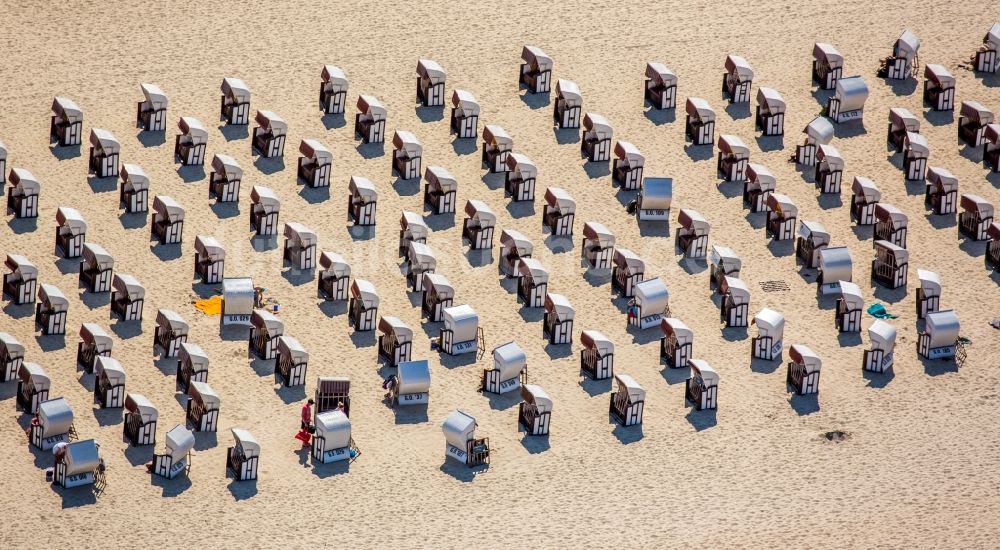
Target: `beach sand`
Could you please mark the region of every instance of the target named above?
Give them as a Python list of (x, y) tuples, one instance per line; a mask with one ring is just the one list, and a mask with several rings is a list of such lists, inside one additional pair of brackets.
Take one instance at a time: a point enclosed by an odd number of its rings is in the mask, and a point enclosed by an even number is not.
[[(52, 378), (51, 396), (69, 399), (81, 439), (96, 438), (108, 467), (108, 489), (97, 499), (87, 489), (61, 490), (43, 481), (52, 456), (29, 447), (21, 431), (29, 418), (14, 411), (15, 382), (0, 384), (0, 508), (7, 511), (0, 547), (122, 547), (184, 544), (214, 547), (479, 547), (992, 547), (999, 532), (998, 335), (987, 323), (1000, 315), (1000, 277), (983, 269), (984, 244), (959, 241), (956, 223), (924, 214), (923, 183), (908, 183), (884, 144), (888, 109), (899, 106), (918, 114), (931, 147), (930, 165), (947, 167), (960, 179), (960, 193), (976, 193), (1000, 205), (1000, 183), (956, 139), (956, 118), (921, 107), (922, 78), (890, 83), (873, 74), (905, 27), (921, 38), (920, 63), (943, 63), (957, 77), (957, 97), (1000, 109), (1000, 80), (973, 75), (967, 61), (992, 22), (986, 2), (926, 2), (918, 6), (865, 2), (690, 2), (686, 7), (598, 1), (581, 8), (538, 2), (495, 4), (390, 2), (249, 4), (221, 0), (210, 3), (45, 5), (16, 1), (0, 19), (4, 54), (0, 66), (0, 137), (10, 149), (8, 167), (27, 167), (41, 180), (40, 216), (33, 222), (8, 218), (0, 227), (0, 253), (24, 253), (39, 267), (39, 282), (58, 285), (71, 301), (65, 338), (36, 336), (29, 308), (4, 304), (0, 329), (14, 334)], [(790, 243), (769, 245), (761, 215), (746, 215), (737, 184), (717, 185), (714, 148), (685, 145), (683, 101), (689, 96), (705, 97), (718, 112), (717, 134), (739, 135), (799, 207), (800, 219), (821, 221), (836, 244), (849, 247), (867, 306), (877, 300), (897, 315), (898, 342), (892, 374), (868, 375), (860, 367), (873, 317), (864, 316), (862, 334), (842, 335), (834, 328), (833, 298), (817, 300), (814, 271), (801, 275)], [(176, 309), (191, 325), (190, 339), (211, 355), (209, 382), (222, 398), (219, 432), (198, 434), (191, 475), (168, 481), (150, 476), (144, 467), (154, 448), (129, 448), (121, 441), (121, 411), (92, 409), (93, 377), (74, 368), (79, 324), (93, 321), (113, 332), (115, 356), (128, 370), (127, 391), (147, 395), (161, 410), (155, 452), (163, 449), (164, 432), (184, 420), (184, 397), (174, 392), (174, 360), (155, 360), (150, 346), (158, 307)], [(321, 302), (313, 278), (281, 267), (281, 239), (255, 250), (246, 221), (252, 185), (270, 186), (282, 200), (280, 222), (301, 222), (319, 234), (319, 249), (339, 252), (353, 264), (353, 276), (373, 281), (381, 296), (380, 314), (397, 316), (414, 329), (413, 356), (431, 361), (432, 389), (427, 411), (395, 411), (383, 403), (374, 333), (353, 333), (342, 305)], [(439, 269), (456, 288), (456, 304), (469, 303), (479, 314), (488, 354), (448, 357), (429, 351), (441, 325), (421, 321), (418, 294), (408, 293), (396, 252), (400, 212), (421, 210), (423, 183), (391, 177), (392, 131), (412, 130), (424, 145), (423, 164), (447, 167), (459, 180), (457, 215), (427, 217)], [(658, 362), (659, 329), (627, 330), (623, 299), (613, 299), (608, 275), (586, 274), (579, 261), (583, 223), (600, 221), (669, 285), (671, 310), (695, 331), (694, 354), (720, 372), (719, 411), (692, 412), (682, 400), (687, 369), (671, 370)], [(824, 359), (818, 399), (790, 398), (782, 362), (749, 361), (754, 329), (721, 329), (704, 262), (685, 261), (672, 246), (680, 207), (698, 209), (712, 225), (709, 243), (728, 246), (741, 255), (753, 313), (767, 306), (786, 315), (785, 345), (806, 343)], [(279, 305), (286, 332), (311, 353), (306, 387), (281, 388), (267, 363), (247, 359), (245, 331), (220, 331), (218, 318), (198, 313), (191, 301), (214, 290), (191, 283), (195, 235), (215, 235), (227, 249), (226, 276), (250, 276)], [(578, 132), (552, 130), (555, 78), (579, 83), (585, 112), (600, 113), (647, 157), (645, 175), (674, 178), (670, 225), (638, 227), (611, 183), (610, 167), (582, 161)], [(576, 308), (573, 346), (546, 346), (539, 311), (520, 308), (513, 283), (498, 276), (496, 260), (479, 266), (460, 244), (465, 200), (482, 199), (499, 215), (495, 246), (502, 228), (518, 229), (534, 242), (534, 256), (552, 272), (548, 290), (566, 295)], [(863, 125), (838, 125), (835, 143), (846, 159), (842, 198), (819, 197), (809, 173), (786, 161), (827, 95), (810, 84), (811, 50), (815, 41), (832, 42), (846, 56), (845, 76), (861, 74), (871, 88)], [(502, 125), (539, 168), (535, 206), (507, 202), (500, 176), (483, 177), (478, 140), (452, 140), (447, 110), (414, 109), (414, 71), (418, 58), (436, 59), (447, 72), (446, 94), (457, 88), (473, 91), (483, 108), (479, 124)], [(91, 128), (110, 129), (122, 143), (121, 161), (140, 164), (151, 177), (151, 195), (170, 195), (187, 210), (182, 246), (150, 246), (149, 221), (120, 216), (116, 181), (87, 178), (87, 136)], [(134, 274), (148, 289), (142, 325), (109, 321), (108, 299), (77, 291), (77, 263), (53, 252), (54, 213), (60, 205), (77, 208), (89, 224), (87, 238), (114, 254), (116, 272)], [(910, 283), (905, 291), (875, 288), (868, 282), (872, 230), (849, 223), (850, 182), (856, 174), (874, 179), (884, 200), (909, 214)], [(351, 376), (353, 436), (363, 454), (350, 465), (314, 467), (295, 439), (300, 408), (321, 374)], [(529, 381), (543, 387), (555, 401), (549, 438), (531, 438), (517, 430), (517, 395), (485, 396), (475, 390), (490, 349), (512, 339), (527, 351)], [(918, 359), (915, 306), (916, 268), (937, 271), (944, 281), (942, 308), (955, 308), (971, 344), (965, 365)], [(642, 428), (619, 428), (607, 418), (609, 383), (585, 381), (579, 370), (579, 331), (598, 328), (617, 343), (615, 372), (631, 374), (648, 391)], [(290, 126), (283, 161), (252, 156), (248, 129), (218, 123), (219, 83), (227, 76), (243, 78), (252, 90), (251, 108), (276, 111)], [(725, 55), (743, 55), (755, 69), (754, 85), (779, 89), (788, 104), (784, 139), (756, 139), (751, 105), (730, 106), (719, 93)], [(446, 462), (440, 423), (456, 407), (473, 415), (494, 449), (488, 471)], [(316, 138), (334, 150), (332, 185), (325, 191), (296, 185), (297, 146), (302, 138)], [(53, 95), (74, 99), (84, 111), (84, 146), (51, 149), (46, 138)], [(196, 116), (210, 129), (205, 170), (177, 168), (171, 153), (179, 116)], [(247, 428), (261, 441), (259, 480), (240, 484), (224, 476), (231, 427)], [(573, 239), (551, 239), (541, 230), (542, 197), (547, 186), (565, 187), (579, 204)], [(532, 97), (517, 89), (518, 58), (523, 44), (538, 45), (554, 59), (552, 94)], [(211, 155), (232, 154), (245, 169), (239, 205), (214, 205), (206, 194)], [(677, 112), (655, 112), (643, 106), (643, 70), (648, 61), (662, 61), (679, 76)], [(379, 187), (378, 226), (372, 231), (355, 231), (346, 222), (347, 182), (356, 173)], [(352, 133), (357, 95), (376, 95), (388, 108), (385, 146), (359, 146)], [(140, 81), (158, 83), (170, 98), (166, 134), (143, 134), (133, 125)], [(320, 70), (327, 62), (342, 67), (350, 79), (346, 116), (324, 118), (316, 107)], [(763, 293), (759, 282), (783, 280), (790, 290)], [(847, 432), (844, 441), (827, 440), (830, 431)]]

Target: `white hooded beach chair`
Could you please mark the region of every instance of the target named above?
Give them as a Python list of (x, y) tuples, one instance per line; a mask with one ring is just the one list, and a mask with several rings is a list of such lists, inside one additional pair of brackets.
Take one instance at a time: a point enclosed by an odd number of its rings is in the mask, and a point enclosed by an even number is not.
[(545, 204), (543, 208), (543, 222), (549, 229), (552, 236), (569, 236), (573, 234), (573, 227), (577, 203), (565, 189), (558, 187), (548, 187), (545, 192)]
[(869, 94), (868, 88), (862, 77), (858, 76), (838, 78), (833, 96), (828, 99), (827, 106), (827, 116), (837, 123), (841, 123), (853, 121), (860, 121), (863, 117), (864, 106)]
[(158, 195), (154, 197), (151, 225), (151, 235), (164, 245), (180, 244), (182, 240), (185, 211), (173, 198), (165, 195)]
[(883, 59), (878, 70), (878, 76), (890, 79), (901, 80), (907, 79), (911, 76), (915, 76), (919, 63), (918, 52), (919, 54), (920, 41), (911, 31), (905, 30), (894, 43), (892, 55)]
[(894, 349), (896, 341), (897, 331), (896, 327), (886, 321), (878, 319), (869, 327), (868, 332), (871, 348), (864, 351), (863, 362), (863, 370), (878, 373), (886, 372), (893, 364)]
[(612, 378), (614, 370), (614, 343), (602, 333), (596, 330), (585, 330), (581, 333), (580, 340), (583, 347), (580, 352), (581, 368), (592, 380), (602, 380)]
[(495, 394), (503, 394), (520, 389), (523, 382), (527, 381), (527, 365), (526, 354), (516, 342), (512, 341), (492, 349), (493, 367), (490, 369), (484, 369), (482, 373), (481, 382), (482, 391)]
[(477, 351), (482, 334), (477, 313), (468, 305), (459, 305), (443, 309), (442, 314), (444, 324), (440, 332), (440, 348), (443, 352), (453, 356)]
[(987, 232), (994, 219), (994, 205), (980, 196), (971, 194), (962, 194), (960, 204), (963, 211), (959, 213), (958, 219), (960, 231), (969, 238), (975, 241), (988, 240)]
[(58, 207), (56, 214), (57, 225), (55, 236), (55, 242), (65, 258), (75, 258), (81, 256), (87, 230), (87, 225), (79, 211), (68, 207)]
[(875, 206), (874, 214), (876, 221), (874, 231), (874, 239), (887, 241), (899, 247), (905, 248), (908, 226), (908, 217), (899, 209), (891, 204), (881, 203)]
[(453, 306), (455, 292), (454, 288), (444, 275), (435, 273), (424, 273), (422, 286), (423, 292), (421, 301), (422, 305), (422, 315), (426, 316), (430, 322), (440, 322), (443, 317), (443, 309)]
[(181, 132), (175, 138), (175, 146), (174, 151), (175, 159), (179, 160), (182, 165), (189, 166), (196, 166), (204, 164), (208, 135), (207, 129), (197, 118), (184, 116), (179, 118), (178, 127)]
[(406, 131), (396, 130), (392, 139), (393, 149), (393, 174), (404, 180), (414, 179), (420, 177), (421, 161), (423, 149), (422, 145), (413, 133)]
[(55, 465), (54, 479), (56, 483), (66, 489), (90, 485), (94, 485), (97, 492), (102, 491), (106, 483), (103, 459), (100, 457), (98, 445), (94, 439), (72, 442), (67, 446), (62, 461)]
[(10, 186), (7, 192), (6, 212), (12, 212), (17, 219), (38, 218), (40, 183), (30, 171), (20, 168), (12, 168), (9, 175)]
[(312, 230), (297, 222), (286, 222), (284, 226), (284, 232), (285, 242), (283, 252), (283, 259), (289, 262), (293, 269), (304, 270), (313, 270), (316, 266), (316, 255), (318, 237)]
[(118, 317), (120, 321), (141, 321), (145, 295), (145, 288), (134, 276), (127, 274), (115, 273), (112, 278), (111, 307), (111, 313)]
[(851, 212), (851, 218), (860, 226), (875, 224), (875, 208), (881, 199), (881, 192), (876, 185), (871, 179), (861, 176), (855, 176), (852, 185)]
[(195, 251), (194, 270), (196, 275), (201, 279), (204, 284), (216, 284), (222, 281), (224, 272), (225, 254), (225, 250), (216, 238), (210, 236), (198, 235), (195, 241)]
[(317, 379), (316, 389), (314, 393), (314, 399), (316, 407), (315, 414), (319, 415), (328, 411), (340, 410), (349, 417), (351, 408), (350, 389), (350, 378), (341, 376), (322, 376)]
[(1000, 173), (1000, 124), (993, 123), (986, 126), (984, 131), (983, 146), (983, 161), (993, 174)]
[(776, 89), (765, 87), (759, 87), (757, 94), (757, 104), (755, 118), (755, 122), (758, 129), (762, 132), (764, 136), (776, 136), (783, 135), (783, 130), (786, 108), (786, 104), (780, 93)]
[(267, 158), (282, 157), (288, 129), (287, 124), (283, 119), (272, 111), (258, 110), (255, 116), (256, 126), (253, 131), (253, 148), (263, 157)]
[(158, 418), (158, 410), (148, 398), (141, 394), (129, 392), (126, 397), (124, 404), (123, 438), (133, 447), (137, 446), (154, 445), (156, 438), (156, 430)]
[(718, 173), (722, 175), (724, 181), (733, 181), (742, 182), (746, 180), (746, 168), (749, 162), (750, 150), (739, 137), (732, 135), (720, 135), (718, 142), (718, 146), (719, 150), (718, 154), (717, 167)]
[(525, 62), (520, 65), (519, 86), (523, 85), (529, 93), (549, 93), (551, 84), (551, 73), (553, 66), (553, 61), (547, 54), (538, 47), (527, 45), (522, 48), (521, 59)]
[(646, 100), (657, 110), (672, 109), (676, 107), (677, 76), (663, 64), (655, 62), (650, 62), (646, 66), (644, 91)]
[(0, 332), (0, 382), (8, 382), (14, 380), (20, 368), (24, 361), (25, 353), (25, 347), (11, 334), (4, 332)]
[(69, 403), (65, 398), (61, 397), (39, 402), (37, 408), (38, 424), (32, 424), (29, 429), (29, 440), (31, 444), (40, 450), (45, 451), (51, 450), (56, 444), (63, 442), (69, 442), (77, 438), (74, 422), (74, 415)]
[(793, 344), (789, 350), (790, 360), (787, 366), (786, 386), (791, 386), (796, 394), (800, 395), (817, 394), (819, 389), (819, 382), (822, 360), (807, 346), (800, 344)]
[(262, 186), (252, 186), (251, 193), (250, 226), (258, 236), (275, 236), (278, 232), (278, 221), (281, 203), (277, 196), (272, 189)]
[(819, 255), (821, 250), (830, 244), (831, 237), (829, 232), (821, 223), (814, 221), (800, 221), (798, 230), (799, 236), (796, 240), (796, 257), (801, 260), (805, 267), (812, 269), (817, 268), (819, 264)]
[(623, 426), (641, 425), (646, 391), (630, 376), (626, 374), (615, 374), (615, 390), (610, 395), (609, 412), (611, 417)]
[(744, 184), (743, 202), (749, 209), (751, 213), (761, 212), (766, 210), (767, 196), (774, 192), (776, 188), (776, 179), (774, 175), (766, 166), (755, 163), (748, 163), (746, 169), (746, 180)]
[(574, 129), (579, 128), (581, 123), (582, 103), (582, 95), (578, 86), (575, 82), (565, 79), (558, 79), (556, 85), (556, 99), (553, 105), (553, 117), (558, 128), (563, 129)]
[(552, 398), (539, 386), (528, 383), (520, 387), (520, 395), (522, 400), (519, 404), (518, 417), (519, 425), (524, 427), (527, 435), (542, 436), (549, 434), (552, 408)]
[(321, 72), (321, 82), (319, 96), (319, 105), (321, 110), (326, 114), (344, 114), (346, 106), (346, 96), (349, 82), (343, 70), (339, 67), (330, 64), (324, 66)]
[(694, 405), (695, 410), (717, 409), (719, 375), (706, 361), (698, 359), (690, 359), (689, 364), (691, 374), (685, 385), (685, 401)]
[(332, 151), (319, 141), (314, 139), (302, 139), (299, 148), (300, 156), (297, 162), (297, 177), (311, 187), (315, 188), (322, 187), (329, 187), (333, 156)]
[(766, 234), (775, 241), (779, 241), (792, 239), (794, 235), (798, 212), (797, 207), (790, 198), (783, 194), (777, 193), (771, 193), (767, 198), (766, 202), (768, 211), (767, 216)]
[(121, 145), (110, 131), (93, 127), (90, 134), (89, 171), (99, 178), (118, 177), (119, 171), (119, 160)]
[(342, 411), (332, 410), (316, 415), (315, 420), (315, 426), (316, 430), (312, 437), (311, 446), (311, 453), (314, 460), (324, 464), (353, 459), (358, 454), (352, 436), (352, 427), (349, 419)]
[(631, 305), (634, 309), (633, 315), (629, 316), (629, 324), (643, 330), (660, 325), (661, 319), (671, 316), (669, 305), (669, 294), (667, 286), (660, 278), (656, 277), (642, 281), (634, 286), (634, 295), (631, 301)]
[(527, 308), (534, 308), (543, 307), (549, 278), (549, 273), (539, 261), (532, 258), (523, 258), (518, 264), (518, 281), (517, 290), (518, 300)]
[(221, 154), (214, 154), (211, 164), (213, 170), (210, 175), (209, 186), (209, 196), (215, 198), (217, 202), (238, 202), (240, 185), (244, 170), (232, 156)]
[(842, 332), (859, 332), (861, 329), (861, 319), (864, 303), (864, 299), (860, 287), (856, 284), (852, 282), (842, 280), (838, 282), (840, 296), (837, 300), (835, 314), (835, 326)]
[(796, 151), (794, 159), (797, 164), (808, 166), (812, 166), (816, 164), (816, 157), (818, 146), (830, 143), (834, 137), (835, 133), (834, 127), (830, 121), (823, 117), (816, 117), (806, 126), (803, 132), (806, 136), (803, 144), (796, 147)]
[(489, 438), (477, 438), (475, 432), (477, 425), (475, 418), (460, 410), (453, 410), (441, 425), (446, 441), (446, 460), (450, 458), (470, 467), (489, 464), (490, 456)]
[(546, 293), (544, 304), (544, 311), (543, 334), (548, 340), (550, 345), (572, 344), (573, 321), (575, 317), (575, 310), (566, 297), (562, 294)]
[(611, 268), (613, 264), (613, 257), (616, 238), (603, 224), (591, 221), (584, 224), (581, 251), (582, 258), (590, 268), (602, 270)]
[(994, 222), (990, 224), (987, 230), (988, 242), (985, 257), (985, 263), (988, 269), (992, 269), (995, 271), (1000, 270), (1000, 223)]
[(248, 349), (251, 354), (261, 359), (268, 360), (275, 359), (278, 355), (278, 340), (284, 333), (284, 323), (282, 319), (266, 309), (254, 309), (250, 317), (251, 328), (248, 343)]
[(380, 143), (384, 142), (385, 136), (385, 127), (387, 115), (387, 110), (374, 96), (368, 95), (360, 95), (357, 102), (357, 108), (359, 112), (356, 115), (354, 131), (356, 135), (360, 136), (363, 143)]
[(615, 158), (613, 162), (612, 178), (614, 183), (616, 181), (621, 189), (630, 190), (639, 189), (643, 180), (643, 173), (645, 158), (636, 146), (630, 142), (618, 140), (614, 148)]
[(956, 356), (959, 338), (960, 324), (957, 314), (952, 310), (943, 310), (928, 313), (925, 318), (925, 330), (919, 333), (917, 348), (919, 355), (928, 359), (950, 359)]
[(6, 184), (7, 174), (7, 163), (9, 151), (5, 143), (0, 139), (0, 185)]
[(841, 292), (840, 281), (852, 282), (852, 261), (848, 247), (827, 247), (819, 250), (819, 273), (816, 281), (818, 286), (819, 293), (823, 295), (832, 294), (837, 294)]
[(925, 179), (925, 175), (927, 163), (929, 156), (929, 146), (927, 138), (917, 133), (907, 132), (904, 138), (902, 147), (904, 152), (903, 167), (904, 174), (907, 181), (920, 181)]
[(618, 291), (622, 297), (629, 298), (634, 295), (635, 284), (643, 282), (646, 268), (645, 262), (636, 254), (630, 250), (618, 247), (615, 250), (613, 257), (612, 278), (612, 289)]
[(351, 321), (355, 331), (374, 331), (380, 298), (373, 284), (366, 280), (356, 278), (350, 288), (349, 308)]
[(286, 335), (278, 336), (277, 349), (277, 356), (275, 372), (283, 381), (285, 387), (301, 386), (305, 384), (305, 378), (307, 371), (309, 355), (301, 343), (295, 338)]
[(348, 216), (355, 226), (374, 226), (376, 222), (376, 211), (378, 196), (375, 186), (369, 179), (356, 175), (350, 177), (349, 186), (349, 193)]
[(162, 357), (176, 357), (179, 351), (181, 344), (186, 342), (189, 334), (189, 325), (178, 313), (169, 309), (161, 308), (157, 310), (156, 321), (156, 325), (153, 341), (154, 348), (159, 347), (162, 351)]
[(890, 108), (888, 119), (887, 142), (893, 146), (897, 152), (902, 150), (907, 133), (920, 133), (920, 120), (907, 109), (899, 107)]
[(511, 229), (505, 229), (501, 232), (500, 241), (500, 250), (499, 271), (509, 278), (518, 277), (518, 265), (521, 260), (526, 258), (530, 258), (533, 252), (533, 245), (530, 240), (518, 231)]
[(974, 70), (978, 72), (995, 73), (1000, 70), (1000, 23), (993, 23), (983, 38), (982, 45), (973, 55), (971, 59), (973, 62)]
[(440, 107), (444, 105), (445, 98), (446, 71), (436, 62), (429, 59), (419, 59), (417, 64), (416, 71), (417, 80), (416, 89), (417, 99), (423, 107)]
[(720, 305), (721, 320), (729, 327), (747, 327), (749, 322), (749, 312), (750, 292), (745, 282), (736, 277), (723, 277), (720, 291), (724, 296)]
[(213, 432), (217, 431), (219, 411), (221, 401), (218, 395), (206, 382), (192, 381), (186, 390), (187, 396), (186, 417), (188, 424), (196, 431)]
[(259, 441), (247, 430), (240, 428), (230, 428), (234, 441), (234, 446), (227, 449), (227, 478), (230, 474), (237, 481), (249, 481), (256, 480), (258, 475), (258, 464), (261, 450)]
[(957, 210), (958, 202), (958, 179), (948, 169), (932, 166), (927, 168), (925, 203), (935, 215), (947, 215), (954, 214)]
[(484, 127), (482, 150), (482, 164), (487, 167), (489, 173), (508, 172), (506, 160), (513, 147), (513, 138), (500, 126), (487, 124)]
[(725, 72), (723, 76), (722, 90), (730, 103), (749, 103), (751, 95), (751, 87), (754, 73), (748, 62), (743, 57), (732, 55), (728, 55), (725, 61)]
[(194, 433), (183, 426), (178, 424), (165, 434), (165, 448), (163, 454), (154, 454), (153, 460), (154, 466), (152, 473), (167, 479), (173, 479), (182, 473), (186, 474), (190, 472), (191, 466), (191, 452), (196, 442)]
[(81, 340), (78, 344), (77, 361), (78, 366), (82, 366), (86, 372), (91, 373), (94, 371), (97, 357), (110, 357), (114, 340), (98, 325), (93, 323), (82, 323), (79, 333)]
[(136, 125), (146, 131), (153, 132), (162, 132), (166, 130), (166, 112), (168, 104), (168, 99), (165, 93), (156, 84), (148, 83), (141, 83), (140, 87), (145, 99), (137, 104)]
[(969, 147), (979, 147), (983, 145), (984, 141), (986, 127), (994, 122), (994, 115), (992, 111), (977, 101), (963, 101), (960, 110), (960, 115), (958, 119), (958, 135)]
[(50, 139), (56, 141), (58, 146), (79, 146), (82, 141), (82, 130), (83, 114), (81, 109), (69, 98), (58, 96), (53, 101), (51, 109), (52, 113), (50, 128)]
[(10, 297), (14, 305), (22, 305), (28, 303), (34, 303), (36, 293), (38, 269), (26, 257), (16, 254), (6, 254), (5, 265), (11, 272), (4, 274), (3, 283), (3, 294)]
[(699, 212), (691, 209), (681, 209), (678, 218), (679, 227), (676, 233), (676, 246), (689, 258), (705, 258), (707, 253), (710, 224)]
[(69, 301), (60, 289), (51, 284), (42, 284), (38, 286), (35, 319), (36, 325), (40, 327), (43, 335), (61, 335), (66, 333), (66, 321), (69, 305)]
[(450, 128), (452, 133), (456, 134), (458, 139), (473, 139), (477, 137), (478, 133), (478, 122), (480, 114), (480, 106), (474, 95), (470, 92), (465, 90), (457, 89), (453, 92), (451, 100), (452, 106), (450, 118)]
[(209, 357), (201, 347), (195, 344), (188, 342), (180, 343), (177, 356), (176, 385), (185, 393), (193, 382), (200, 382), (207, 383), (208, 379)]
[(638, 197), (636, 199), (636, 216), (639, 221), (668, 221), (672, 200), (672, 192), (673, 182), (672, 178), (662, 177), (645, 177), (642, 182)]
[(414, 242), (422, 244), (426, 243), (430, 230), (422, 216), (412, 211), (403, 211), (400, 218), (399, 249), (401, 255), (405, 255), (409, 249), (409, 245)]
[(248, 125), (250, 117), (250, 103), (251, 93), (249, 88), (240, 78), (226, 77), (219, 86), (222, 94), (220, 101), (220, 118), (230, 125)]
[(695, 145), (712, 145), (714, 141), (714, 133), (716, 118), (716, 114), (707, 101), (701, 98), (693, 97), (689, 97), (686, 101), (686, 121), (685, 126), (687, 138)]
[(783, 345), (783, 335), (785, 323), (785, 319), (783, 315), (769, 308), (763, 308), (754, 318), (753, 323), (757, 328), (759, 334), (751, 339), (752, 357), (769, 361), (781, 360)]
[(398, 318), (389, 316), (384, 316), (379, 319), (378, 329), (380, 333), (378, 337), (378, 359), (384, 362), (387, 366), (395, 368), (401, 363), (411, 360), (413, 339), (413, 330)]
[(28, 414), (38, 414), (39, 404), (49, 399), (51, 380), (44, 370), (38, 364), (22, 360), (17, 372), (18, 381), (15, 402), (16, 408), (21, 410)]
[(718, 293), (722, 294), (722, 284), (725, 277), (732, 277), (739, 278), (742, 266), (742, 261), (738, 255), (730, 248), (725, 246), (713, 245), (708, 255), (709, 269), (709, 289), (715, 289)]
[(394, 382), (389, 388), (389, 398), (391, 403), (401, 406), (418, 405), (427, 405), (429, 401), (429, 393), (431, 378), (429, 366), (426, 360), (400, 362), (397, 366), (398, 370)]
[(98, 293), (109, 292), (112, 287), (112, 277), (114, 265), (114, 259), (104, 248), (94, 243), (88, 242), (83, 244), (79, 272), (79, 282), (83, 284), (87, 292)]
[(823, 144), (818, 146), (816, 154), (815, 184), (822, 194), (840, 194), (842, 185), (843, 173), (845, 165), (844, 158), (838, 149), (830, 144)]
[(425, 182), (424, 201), (429, 206), (432, 213), (436, 215), (454, 213), (456, 209), (457, 179), (446, 169), (439, 166), (428, 166), (425, 171), (424, 178)]
[(813, 66), (812, 75), (813, 81), (819, 84), (820, 89), (828, 90), (834, 88), (837, 80), (842, 76), (844, 64), (844, 59), (841, 53), (830, 44), (826, 43), (815, 43), (813, 49)]
[(223, 297), (222, 312), (222, 325), (250, 325), (250, 317), (255, 306), (255, 288), (250, 277), (227, 277), (222, 280), (222, 293)]
[(935, 64), (926, 64), (924, 71), (925, 82), (924, 80), (923, 98), (925, 103), (929, 105), (933, 111), (953, 111), (955, 106), (955, 78), (943, 65)]
[(581, 152), (585, 155), (589, 162), (609, 162), (611, 154), (611, 141), (613, 134), (612, 127), (605, 117), (595, 113), (586, 113), (583, 120), (583, 129), (581, 133)]
[(506, 160), (507, 170), (505, 177), (505, 194), (513, 201), (534, 201), (537, 172), (537, 168), (528, 156), (518, 153), (509, 153)]
[(149, 177), (139, 165), (123, 163), (119, 174), (121, 181), (119, 199), (119, 205), (124, 208), (126, 213), (144, 213), (148, 211)]
[(463, 221), (463, 239), (468, 242), (471, 250), (492, 250), (493, 238), (496, 222), (496, 215), (485, 202), (479, 200), (471, 199), (466, 202), (464, 209), (466, 217)]
[(124, 406), (126, 395), (125, 391), (126, 375), (125, 369), (118, 360), (108, 356), (98, 356), (95, 360), (95, 377), (93, 394), (95, 403), (101, 408), (120, 408)]
[(323, 251), (320, 256), (320, 271), (317, 277), (318, 291), (325, 300), (348, 301), (349, 283), (352, 270), (350, 264), (339, 254), (333, 252)]

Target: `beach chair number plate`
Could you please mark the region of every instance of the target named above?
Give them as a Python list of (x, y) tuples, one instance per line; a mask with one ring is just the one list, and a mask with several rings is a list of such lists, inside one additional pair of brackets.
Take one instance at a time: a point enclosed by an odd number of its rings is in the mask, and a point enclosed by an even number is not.
[(513, 389), (518, 385), (519, 379), (517, 378), (513, 378), (508, 380), (501, 382), (499, 387), (500, 393), (504, 393)]
[(459, 343), (453, 345), (452, 352), (455, 355), (471, 352), (476, 350), (476, 341), (473, 340)]
[(945, 346), (947, 347), (933, 348), (929, 350), (929, 358), (934, 359), (941, 359), (953, 357), (955, 354), (955, 346)]

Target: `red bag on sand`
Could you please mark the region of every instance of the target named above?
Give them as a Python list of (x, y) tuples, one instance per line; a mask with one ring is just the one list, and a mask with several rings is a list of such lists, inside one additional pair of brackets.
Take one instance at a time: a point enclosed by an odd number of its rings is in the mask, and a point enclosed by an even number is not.
[(300, 430), (294, 437), (302, 442), (302, 443), (307, 444), (311, 442), (311, 437), (307, 430)]

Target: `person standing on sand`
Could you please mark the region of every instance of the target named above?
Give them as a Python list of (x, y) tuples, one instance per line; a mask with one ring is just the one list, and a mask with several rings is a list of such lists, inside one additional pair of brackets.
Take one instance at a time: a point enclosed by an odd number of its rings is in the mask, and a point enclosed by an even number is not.
[(309, 399), (303, 406), (301, 410), (301, 430), (308, 430), (310, 426), (312, 419), (312, 406), (315, 403), (313, 399)]

